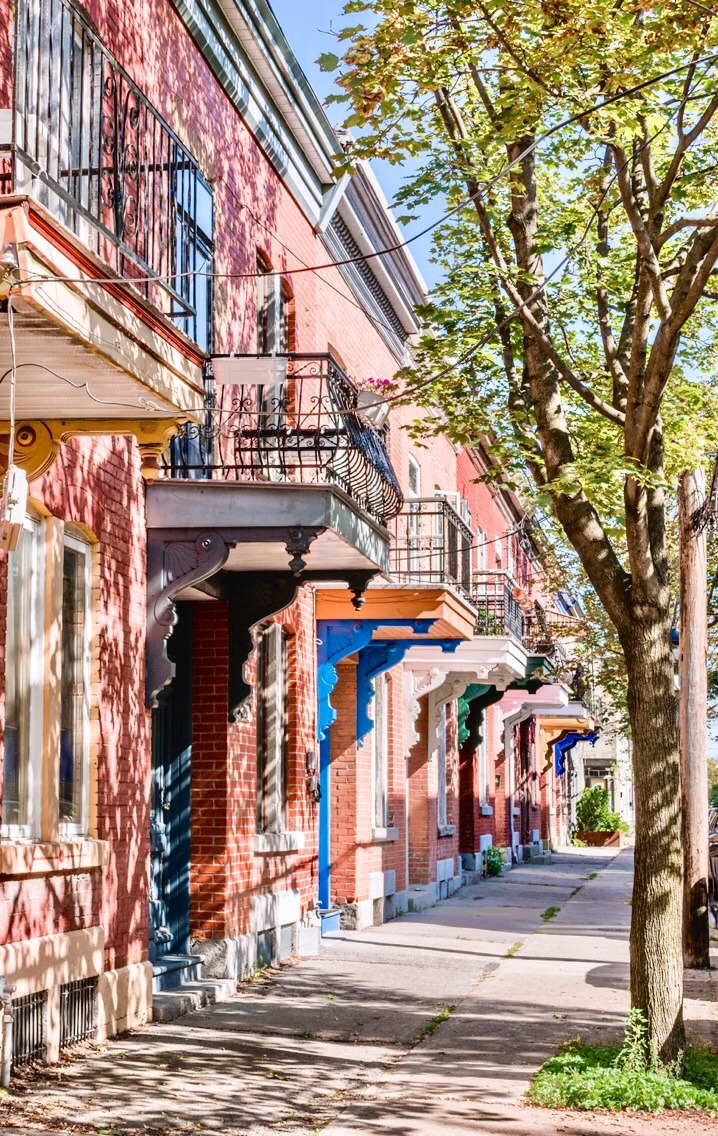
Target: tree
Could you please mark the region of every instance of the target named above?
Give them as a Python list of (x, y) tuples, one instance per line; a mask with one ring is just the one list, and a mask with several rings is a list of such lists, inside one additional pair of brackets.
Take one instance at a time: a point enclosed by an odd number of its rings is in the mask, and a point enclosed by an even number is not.
[(359, 131), (346, 161), (368, 156), (409, 163), (409, 177), (398, 198), (411, 214), (438, 197), (455, 212), (435, 233), (435, 255), (445, 274), (427, 314), (432, 326), (407, 377), (409, 391), (424, 390), (424, 426), (467, 441), (489, 433), (506, 469), (530, 473), (538, 506), (551, 513), (569, 541), (616, 632), (625, 665), (633, 748), (636, 815), (635, 881), (630, 942), (632, 1002), (647, 1015), (647, 1042), (666, 1060), (680, 1059), (684, 1044), (681, 938), (682, 862), (677, 718), (671, 633), (675, 605), (671, 565), (677, 471), (700, 462), (716, 437), (716, 398), (711, 386), (718, 341), (718, 293), (710, 290), (718, 259), (718, 164), (715, 160), (718, 22), (699, 0), (660, 5), (647, 0), (461, 0), (352, 0), (345, 13), (367, 13), (366, 21), (341, 32), (343, 58), (329, 54), (319, 61), (328, 70), (341, 67), (339, 83), (351, 108), (346, 125)]

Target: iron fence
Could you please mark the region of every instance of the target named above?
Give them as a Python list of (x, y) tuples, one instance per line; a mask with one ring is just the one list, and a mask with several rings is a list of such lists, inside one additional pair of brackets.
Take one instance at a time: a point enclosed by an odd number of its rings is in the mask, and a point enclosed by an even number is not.
[(440, 496), (430, 498), (413, 498), (405, 502), (404, 509), (394, 518), (392, 552), (392, 573), (398, 580), (428, 584), (450, 584), (457, 588), (468, 600), (471, 596), (471, 553), (474, 541), (472, 531), (449, 502)]
[(525, 618), (520, 604), (514, 594), (517, 586), (506, 570), (494, 569), (478, 570), (474, 575), (472, 592), (473, 603), (477, 610), (477, 635), (511, 635), (522, 642), (525, 635)]
[(191, 154), (97, 37), (84, 17), (66, 0), (21, 0), (17, 8), (17, 36), (12, 141), (4, 144), (0, 189), (31, 194), (122, 276), (132, 280), (143, 295), (157, 304), (205, 349), (209, 348), (210, 280), (197, 274), (210, 266), (212, 254), (212, 194)]
[(13, 1031), (12, 1064), (13, 1069), (37, 1062), (44, 1062), (46, 1058), (47, 1034), (47, 991), (41, 991), (13, 999)]
[(386, 428), (377, 428), (358, 411), (358, 389), (330, 355), (288, 353), (273, 358), (283, 361), (276, 382), (219, 387), (202, 424), (187, 424), (173, 443), (163, 471), (164, 477), (213, 479), (292, 484), (333, 484), (342, 489), (351, 499), (383, 526), (400, 510), (403, 498), (387, 452)]
[(97, 991), (98, 981), (95, 976), (60, 985), (60, 1048), (65, 1049), (85, 1040), (94, 1039), (97, 1029)]

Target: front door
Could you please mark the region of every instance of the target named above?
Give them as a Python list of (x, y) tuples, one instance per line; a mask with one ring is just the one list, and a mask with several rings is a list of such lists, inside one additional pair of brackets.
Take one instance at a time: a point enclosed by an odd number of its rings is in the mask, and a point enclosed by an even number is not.
[(192, 604), (178, 603), (179, 619), (168, 644), (169, 654), (176, 666), (176, 674), (172, 684), (158, 695), (159, 707), (153, 712), (152, 737), (152, 788), (150, 822), (150, 958), (154, 959), (167, 954), (188, 953), (189, 947), (191, 782), (192, 680)]

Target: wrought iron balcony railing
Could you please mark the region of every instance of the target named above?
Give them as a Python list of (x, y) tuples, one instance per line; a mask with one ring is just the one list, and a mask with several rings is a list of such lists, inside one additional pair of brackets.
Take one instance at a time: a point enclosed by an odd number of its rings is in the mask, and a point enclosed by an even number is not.
[(358, 389), (329, 354), (290, 354), (271, 357), (282, 362), (274, 377), (279, 381), (219, 387), (203, 424), (188, 424), (174, 441), (165, 464), (164, 477), (196, 478), (292, 484), (329, 484), (337, 486), (384, 527), (402, 507), (402, 495), (387, 452), (385, 428), (377, 429), (357, 411)]
[(521, 607), (515, 596), (516, 584), (506, 571), (498, 569), (487, 569), (474, 572), (472, 593), (473, 603), (477, 610), (477, 635), (511, 635), (519, 641), (524, 641), (526, 628), (524, 615)]
[(0, 193), (29, 193), (124, 278), (136, 281), (136, 287), (206, 351), (210, 347), (211, 280), (204, 272), (211, 267), (213, 230), (213, 195), (191, 154), (101, 42), (86, 20), (67, 0), (19, 0), (17, 11), (14, 94), (10, 136), (0, 135)]
[(403, 511), (394, 519), (392, 551), (392, 574), (400, 580), (428, 584), (451, 584), (469, 600), (471, 595), (471, 552), (474, 544), (472, 531), (448, 501), (439, 496), (432, 498), (416, 498), (405, 501)]

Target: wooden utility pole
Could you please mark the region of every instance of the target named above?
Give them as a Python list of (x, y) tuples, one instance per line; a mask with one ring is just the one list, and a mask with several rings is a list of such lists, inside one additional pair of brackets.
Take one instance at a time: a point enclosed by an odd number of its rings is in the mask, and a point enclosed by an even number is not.
[(683, 471), (680, 478), (678, 504), (680, 540), (680, 559), (679, 720), (684, 842), (684, 901), (683, 946), (685, 966), (689, 968), (710, 968), (709, 943), (708, 879), (707, 698), (707, 537), (705, 526), (701, 521), (705, 499), (705, 483), (702, 469)]

